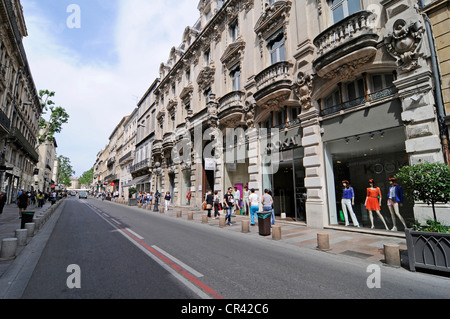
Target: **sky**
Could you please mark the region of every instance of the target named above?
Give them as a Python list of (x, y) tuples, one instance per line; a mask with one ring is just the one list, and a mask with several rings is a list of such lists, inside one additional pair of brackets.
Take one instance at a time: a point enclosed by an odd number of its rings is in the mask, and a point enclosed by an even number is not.
[(23, 39), (25, 50), (37, 90), (47, 90), (56, 92), (53, 100), (57, 106), (64, 107), (70, 116), (68, 124), (64, 124), (62, 132), (55, 135), (57, 146), (57, 155), (68, 157), (77, 177), (93, 167), (98, 153), (108, 144), (111, 133), (123, 117), (131, 113), (145, 92), (159, 75), (159, 64), (168, 60), (170, 49), (181, 44), (183, 32), (187, 26), (193, 26), (200, 16), (197, 8), (198, 0), (21, 0), (28, 36)]

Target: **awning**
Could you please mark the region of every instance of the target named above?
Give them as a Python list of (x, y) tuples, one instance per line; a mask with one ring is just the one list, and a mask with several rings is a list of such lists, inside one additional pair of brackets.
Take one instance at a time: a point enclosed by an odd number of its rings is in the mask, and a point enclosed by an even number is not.
[(135, 179), (134, 179), (128, 183), (123, 186), (124, 187), (130, 187), (140, 183), (141, 182), (147, 179), (148, 180), (150, 179), (150, 175), (144, 175), (146, 176), (141, 176)]

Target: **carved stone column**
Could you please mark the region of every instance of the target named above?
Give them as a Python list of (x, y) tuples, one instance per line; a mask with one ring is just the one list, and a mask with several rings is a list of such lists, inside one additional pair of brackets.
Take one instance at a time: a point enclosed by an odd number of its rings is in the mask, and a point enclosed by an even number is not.
[(327, 223), (328, 213), (327, 204), (326, 189), (325, 168), (323, 152), (323, 144), (321, 136), (321, 130), (319, 120), (319, 112), (314, 106), (312, 108), (301, 113), (298, 117), (301, 121), (303, 129), (302, 145), (304, 148), (304, 154), (303, 163), (305, 170), (305, 186), (307, 190), (306, 213), (307, 214), (306, 221), (309, 227), (318, 228), (323, 228)]

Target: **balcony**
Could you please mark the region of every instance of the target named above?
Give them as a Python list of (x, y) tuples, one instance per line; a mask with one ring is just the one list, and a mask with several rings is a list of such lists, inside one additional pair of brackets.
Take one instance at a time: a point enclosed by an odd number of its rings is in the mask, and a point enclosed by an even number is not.
[(152, 155), (155, 156), (160, 155), (162, 152), (162, 140), (158, 139), (153, 141), (152, 150)]
[(293, 64), (286, 61), (281, 61), (270, 66), (255, 76), (255, 81), (257, 89), (254, 95), (257, 104), (264, 107), (272, 104), (276, 100), (282, 100), (287, 99), (291, 92), (292, 80), (290, 74)]
[(368, 103), (379, 101), (383, 99), (391, 96), (397, 93), (397, 88), (394, 86), (386, 88), (381, 90), (377, 91), (371, 93), (366, 96), (361, 97), (335, 105), (328, 107), (322, 108), (320, 112), (322, 116), (343, 112), (346, 110), (354, 108), (358, 108), (358, 106), (362, 106)]
[(133, 153), (134, 152), (130, 151), (119, 159), (119, 164), (122, 165), (126, 164), (133, 160), (134, 158)]
[(162, 144), (162, 149), (164, 150), (168, 150), (172, 148), (174, 146), (175, 142), (175, 135), (173, 132), (169, 132), (165, 134), (164, 133)]
[(218, 113), (218, 117), (221, 124), (225, 127), (235, 127), (240, 125), (238, 124), (244, 124), (244, 114), (243, 110), (245, 93), (241, 91), (232, 91), (219, 99)]
[(130, 173), (134, 175), (135, 174), (139, 172), (147, 172), (148, 174), (148, 170), (150, 167), (150, 163), (152, 162), (148, 158), (130, 167)]
[(10, 136), (11, 140), (21, 147), (30, 157), (33, 162), (37, 163), (39, 160), (39, 155), (35, 149), (22, 134), (17, 128), (13, 128), (12, 130), (11, 128)]
[(313, 42), (317, 49), (317, 59), (312, 63), (319, 76), (326, 79), (337, 77), (341, 77), (346, 74), (350, 69), (353, 70), (369, 61), (376, 53), (376, 47), (379, 36), (374, 30), (370, 23), (372, 16), (372, 12), (363, 10), (353, 14), (347, 17), (328, 28), (317, 36)]

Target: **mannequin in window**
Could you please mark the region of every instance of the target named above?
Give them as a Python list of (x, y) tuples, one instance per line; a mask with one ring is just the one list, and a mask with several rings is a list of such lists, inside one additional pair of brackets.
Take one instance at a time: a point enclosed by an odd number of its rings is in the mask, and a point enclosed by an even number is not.
[(373, 211), (375, 211), (380, 219), (381, 219), (387, 231), (388, 230), (389, 230), (385, 221), (380, 211), (381, 202), (382, 198), (380, 188), (376, 187), (375, 183), (373, 179), (369, 179), (369, 188), (367, 188), (367, 194), (365, 202), (366, 209), (369, 211), (369, 216), (371, 223), (371, 228), (374, 229), (373, 215)]
[(349, 226), (348, 215), (347, 208), (350, 213), (351, 218), (353, 223), (355, 227), (360, 227), (359, 223), (354, 212), (352, 207), (354, 204), (354, 198), (355, 196), (353, 188), (352, 188), (347, 180), (343, 180), (345, 181), (342, 181), (343, 189), (343, 194), (341, 202), (344, 215), (345, 222), (345, 226)]
[(390, 211), (392, 220), (393, 222), (393, 226), (392, 231), (397, 231), (396, 222), (396, 216), (398, 217), (404, 226), (404, 228), (406, 228), (406, 224), (403, 218), (400, 214), (399, 210), (399, 206), (403, 206), (403, 191), (401, 186), (396, 183), (396, 179), (394, 178), (389, 178), (390, 188), (389, 188), (387, 204)]

